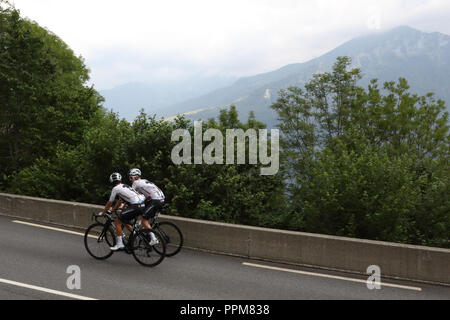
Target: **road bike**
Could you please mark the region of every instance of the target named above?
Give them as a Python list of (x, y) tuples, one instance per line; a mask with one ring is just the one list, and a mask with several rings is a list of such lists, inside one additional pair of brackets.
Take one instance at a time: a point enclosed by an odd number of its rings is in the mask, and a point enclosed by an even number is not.
[[(163, 238), (158, 231), (154, 230), (145, 229), (137, 218), (131, 221), (132, 228), (128, 236), (124, 237), (124, 243), (125, 247), (123, 251), (132, 255), (139, 264), (149, 267), (154, 267), (160, 264), (165, 257), (166, 251), (166, 244)], [(97, 260), (105, 260), (111, 257), (114, 252), (110, 248), (116, 245), (115, 227), (114, 222), (115, 220), (112, 214), (108, 213), (101, 215), (93, 213), (92, 218), (96, 222), (87, 228), (85, 233), (84, 240), (85, 247), (88, 253)], [(151, 237), (152, 232), (156, 238), (158, 243), (154, 245), (150, 245)], [(100, 221), (102, 218), (104, 222)]]

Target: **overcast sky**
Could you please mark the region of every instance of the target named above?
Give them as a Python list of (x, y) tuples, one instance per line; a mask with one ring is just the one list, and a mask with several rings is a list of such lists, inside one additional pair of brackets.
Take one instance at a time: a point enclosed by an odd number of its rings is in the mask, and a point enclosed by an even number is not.
[(106, 89), (128, 82), (141, 81), (145, 82), (181, 79), (194, 75), (247, 76), (274, 70), (291, 63), (303, 62), (327, 52), (350, 39), (372, 32), (387, 30), (400, 25), (407, 25), (428, 32), (435, 31), (450, 34), (450, 0), (444, 0), (269, 0), (129, 0), (125, 1), (111, 0), (11, 0), (24, 16), (36, 21), (62, 38), (78, 55), (82, 55), (91, 71), (91, 80), (97, 89)]

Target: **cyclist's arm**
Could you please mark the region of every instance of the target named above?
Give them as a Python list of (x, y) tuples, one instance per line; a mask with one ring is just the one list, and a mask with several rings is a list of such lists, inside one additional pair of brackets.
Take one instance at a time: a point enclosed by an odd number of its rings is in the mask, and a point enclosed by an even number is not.
[(106, 213), (111, 207), (113, 203), (114, 202), (108, 201), (105, 206), (105, 208), (104, 208), (102, 213), (103, 215), (106, 214)]
[[(102, 213), (103, 214), (105, 214), (112, 206), (113, 202), (109, 201), (108, 201)], [(113, 212), (117, 210), (120, 206), (122, 204), (122, 200), (119, 199), (114, 206), (112, 210)]]
[(123, 203), (121, 199), (119, 199), (112, 210), (113, 212), (117, 210), (122, 204)]
[(117, 194), (117, 192), (115, 188), (114, 188), (112, 192), (109, 200), (106, 204), (104, 209), (102, 213), (102, 215), (106, 214), (106, 213), (111, 207), (115, 198), (116, 198)]

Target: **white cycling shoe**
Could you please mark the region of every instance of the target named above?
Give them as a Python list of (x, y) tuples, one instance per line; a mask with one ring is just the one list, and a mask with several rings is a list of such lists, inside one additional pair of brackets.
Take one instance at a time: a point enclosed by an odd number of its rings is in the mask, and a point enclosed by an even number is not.
[(149, 244), (151, 246), (152, 246), (156, 245), (160, 243), (158, 239), (154, 238), (156, 239), (152, 239)]
[(125, 248), (124, 244), (123, 243), (121, 244), (117, 244), (113, 247), (110, 248), (112, 252), (113, 251), (117, 251)]

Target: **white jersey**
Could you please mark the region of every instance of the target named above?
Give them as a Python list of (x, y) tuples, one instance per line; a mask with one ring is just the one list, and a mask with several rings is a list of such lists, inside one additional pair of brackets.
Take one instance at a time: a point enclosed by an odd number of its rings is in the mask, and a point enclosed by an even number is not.
[(118, 198), (126, 203), (131, 205), (144, 203), (145, 199), (144, 195), (140, 194), (134, 189), (127, 185), (123, 184), (118, 184), (117, 186), (113, 188), (109, 201), (113, 203), (116, 198)]
[(145, 179), (139, 179), (133, 182), (133, 188), (144, 195), (147, 199), (160, 200), (164, 200), (165, 196), (163, 192), (154, 184)]

